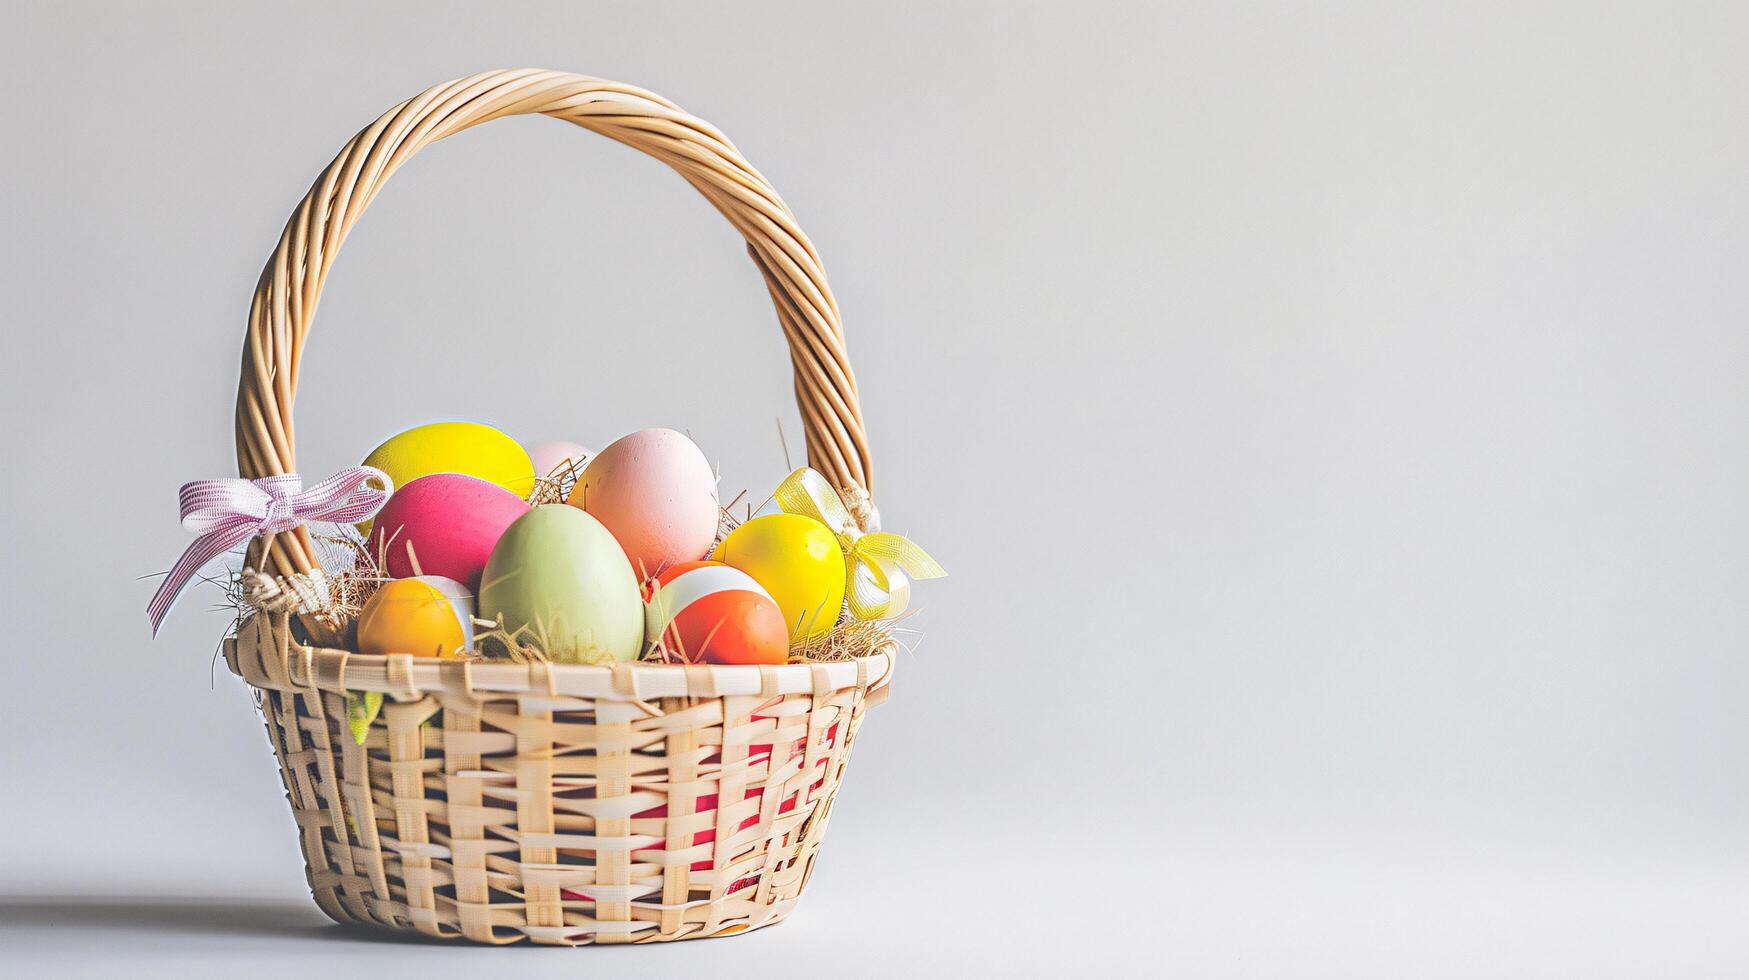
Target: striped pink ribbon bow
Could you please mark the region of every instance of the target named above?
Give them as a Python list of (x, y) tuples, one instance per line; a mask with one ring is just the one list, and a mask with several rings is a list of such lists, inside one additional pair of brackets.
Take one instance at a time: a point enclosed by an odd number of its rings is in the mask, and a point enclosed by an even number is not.
[(182, 485), (179, 494), (182, 527), (199, 534), (166, 577), (147, 608), (154, 635), (189, 580), (209, 562), (257, 536), (287, 531), (310, 522), (355, 523), (373, 516), (391, 495), (394, 485), (386, 473), (373, 467), (357, 466), (346, 469), (306, 490), (298, 473), (285, 474), (249, 480), (240, 478), (193, 481)]

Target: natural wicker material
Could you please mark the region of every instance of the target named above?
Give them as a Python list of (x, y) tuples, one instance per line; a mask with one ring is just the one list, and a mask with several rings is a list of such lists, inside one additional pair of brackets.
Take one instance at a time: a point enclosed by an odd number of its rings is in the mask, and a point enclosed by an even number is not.
[[(863, 711), (884, 696), (893, 665), (891, 650), (849, 662), (776, 666), (554, 665), (371, 656), (296, 644), (283, 617), (256, 615), (226, 647), (227, 664), (257, 690), (303, 844), (309, 883), (316, 902), (331, 918), (493, 943), (649, 942), (733, 934), (773, 923), (788, 914), (808, 879)], [(345, 724), (347, 691), (382, 691), (388, 700), (361, 747)]]
[[(808, 878), (863, 710), (886, 694), (895, 647), (843, 662), (776, 666), (560, 665), (369, 656), (339, 650), (340, 629), (288, 600), (252, 616), (226, 646), (226, 663), (257, 690), (301, 837), (312, 895), (332, 918), (489, 943), (647, 942), (730, 934), (770, 924), (787, 915)], [(394, 108), (358, 134), (320, 176), (288, 224), (255, 290), (237, 400), (237, 453), (242, 477), (295, 472), (292, 413), (301, 355), (325, 276), (345, 236), (388, 177), (420, 147), (490, 119), (532, 112), (563, 119), (646, 152), (678, 171), (741, 231), (772, 295), (789, 347), (811, 465), (859, 499), (870, 483), (866, 440), (837, 310), (814, 249), (771, 187), (718, 131), (659, 97), (622, 84), (546, 70), (488, 72), (435, 87)], [(268, 589), (319, 569), (312, 541), (301, 528), (254, 542), (247, 562)], [(347, 728), (348, 692), (382, 692), (386, 703), (359, 746)], [(319, 646), (296, 642), (291, 613), (305, 613), (298, 623)]]

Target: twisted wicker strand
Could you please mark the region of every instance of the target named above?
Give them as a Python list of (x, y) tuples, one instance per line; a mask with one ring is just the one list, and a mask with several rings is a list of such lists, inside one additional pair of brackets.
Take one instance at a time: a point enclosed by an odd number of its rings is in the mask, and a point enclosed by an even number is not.
[[(810, 464), (841, 487), (869, 488), (871, 481), (866, 435), (836, 303), (816, 251), (777, 192), (720, 131), (658, 95), (628, 85), (561, 72), (521, 69), (486, 72), (437, 85), (391, 109), (354, 136), (320, 175), (289, 220), (256, 286), (243, 353), (236, 414), (237, 455), (240, 475), (250, 478), (296, 471), (293, 414), (300, 360), (325, 279), (345, 237), (391, 175), (422, 147), (492, 119), (521, 114), (541, 114), (567, 121), (650, 155), (679, 173), (746, 238), (749, 253), (765, 280), (788, 343)], [(312, 543), (302, 528), (256, 542), (250, 563), (285, 576), (317, 569)]]

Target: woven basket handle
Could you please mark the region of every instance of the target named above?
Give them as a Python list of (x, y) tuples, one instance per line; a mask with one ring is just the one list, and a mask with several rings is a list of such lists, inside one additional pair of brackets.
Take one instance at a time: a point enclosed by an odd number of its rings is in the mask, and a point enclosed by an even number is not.
[[(717, 129), (661, 97), (624, 84), (560, 72), (525, 69), (487, 72), (435, 86), (387, 112), (353, 138), (323, 172), (290, 219), (256, 287), (243, 354), (236, 413), (238, 470), (245, 479), (296, 471), (292, 418), (300, 359), (326, 275), (346, 235), (389, 177), (421, 147), (499, 117), (537, 113), (568, 121), (647, 153), (674, 169), (710, 201), (746, 239), (750, 255), (763, 274), (789, 344), (797, 402), (803, 417), (809, 463), (841, 487), (870, 488), (870, 468), (863, 422), (836, 305), (815, 250), (778, 194)], [(301, 530), (256, 541), (251, 564), (288, 574), (316, 568), (311, 542)]]

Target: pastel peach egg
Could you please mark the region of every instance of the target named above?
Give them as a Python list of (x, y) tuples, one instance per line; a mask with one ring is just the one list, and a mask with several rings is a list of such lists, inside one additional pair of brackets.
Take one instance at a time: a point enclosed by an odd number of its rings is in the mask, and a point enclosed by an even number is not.
[(719, 515), (715, 473), (702, 452), (687, 436), (669, 429), (655, 428), (633, 433), (610, 444), (590, 461), (566, 501), (598, 519), (619, 542), (641, 581), (675, 563), (703, 559), (716, 537)]

